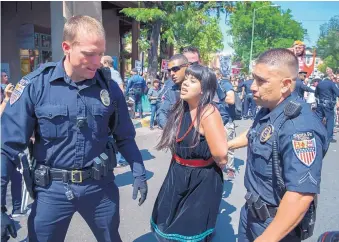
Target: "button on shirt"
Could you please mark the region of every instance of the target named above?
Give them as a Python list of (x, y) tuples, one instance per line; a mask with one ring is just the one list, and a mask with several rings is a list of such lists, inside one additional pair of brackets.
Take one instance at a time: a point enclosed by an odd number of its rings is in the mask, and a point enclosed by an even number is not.
[[(135, 143), (135, 130), (129, 117), (126, 102), (120, 89), (115, 82), (105, 82), (97, 71), (93, 79), (83, 81), (76, 84), (66, 74), (63, 67), (63, 61), (56, 63), (48, 63), (25, 77), (28, 83), (18, 100), (11, 105), (7, 105), (2, 120), (1, 157), (5, 157), (13, 162), (18, 164), (17, 155), (25, 149), (32, 134), (35, 129), (35, 143), (33, 149), (33, 155), (38, 163), (61, 169), (80, 169), (91, 166), (94, 158), (104, 152), (107, 142), (115, 111), (119, 112), (119, 121), (116, 130), (113, 134), (118, 146), (119, 151), (123, 154), (127, 161), (134, 162), (133, 175), (144, 175), (145, 171), (140, 153)], [(109, 104), (103, 102), (103, 93), (107, 93), (109, 97)], [(118, 111), (112, 103), (116, 101)], [(81, 119), (82, 125), (78, 125)]]
[[(282, 176), (284, 180), (287, 191), (306, 193), (320, 193), (320, 185), (322, 161), (328, 147), (328, 142), (326, 138), (326, 131), (323, 125), (304, 102), (294, 94), (286, 99), (274, 109), (270, 112), (267, 108), (262, 108), (257, 115), (252, 126), (247, 135), (248, 139), (248, 155), (245, 176), (245, 186), (247, 190), (261, 196), (262, 200), (271, 206), (279, 206), (279, 201), (275, 193), (275, 188), (276, 184), (272, 182), (272, 145), (274, 138), (274, 134), (265, 142), (261, 142), (260, 137), (264, 129), (271, 124), (274, 128), (274, 132), (277, 132), (278, 150), (280, 162), (282, 169)], [(284, 117), (283, 110), (290, 100), (294, 100), (302, 104), (302, 110), (298, 117), (286, 121), (278, 131), (280, 124)], [(311, 137), (309, 140), (297, 139), (301, 137)]]

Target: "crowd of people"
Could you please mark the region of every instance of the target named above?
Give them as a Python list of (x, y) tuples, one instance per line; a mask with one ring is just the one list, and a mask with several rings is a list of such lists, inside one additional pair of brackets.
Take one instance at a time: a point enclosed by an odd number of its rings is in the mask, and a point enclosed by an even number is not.
[[(88, 16), (74, 16), (65, 23), (62, 46), (65, 56), (58, 62), (45, 64), (19, 81), (15, 88), (9, 84), (6, 73), (2, 73), (3, 91), (1, 109), (1, 174), (2, 242), (16, 236), (15, 226), (6, 209), (6, 193), (8, 181), (12, 180), (12, 189), (19, 189), (18, 170), (24, 152), (33, 136), (30, 152), (35, 164), (24, 178), (28, 190), (33, 191), (34, 200), (27, 223), (29, 241), (64, 241), (68, 227), (74, 213), (79, 212), (88, 224), (97, 240), (101, 242), (120, 242), (119, 190), (114, 181), (113, 171), (122, 156), (132, 169), (133, 179), (133, 200), (140, 194), (139, 207), (146, 200), (148, 191), (145, 166), (135, 140), (135, 132), (128, 108), (128, 100), (132, 98), (139, 118), (143, 118), (142, 97), (147, 94), (151, 107), (150, 129), (156, 125), (163, 131), (156, 149), (171, 151), (170, 167), (156, 199), (150, 219), (151, 228), (158, 241), (212, 241), (219, 208), (222, 197), (224, 179), (233, 180), (235, 176), (234, 151), (247, 146), (247, 158), (245, 175), (246, 201), (241, 210), (238, 231), (238, 241), (300, 241), (313, 235), (316, 207), (316, 198), (320, 191), (322, 161), (333, 138), (335, 108), (339, 94), (335, 75), (331, 72), (322, 80), (315, 78), (309, 87), (303, 78), (304, 73), (298, 73), (298, 59), (289, 49), (269, 49), (257, 58), (252, 75), (244, 78), (225, 77), (218, 68), (213, 70), (201, 64), (199, 49), (189, 47), (171, 57), (168, 63), (169, 78), (163, 83), (157, 78), (149, 89), (143, 77), (133, 68), (129, 82), (124, 83), (118, 71), (114, 70), (112, 57), (102, 55), (105, 51), (105, 31), (100, 22)], [(235, 136), (236, 119), (253, 119), (251, 127), (244, 133)], [(12, 216), (16, 214), (17, 205), (12, 191), (13, 201)], [(317, 106), (313, 112), (314, 98)]]

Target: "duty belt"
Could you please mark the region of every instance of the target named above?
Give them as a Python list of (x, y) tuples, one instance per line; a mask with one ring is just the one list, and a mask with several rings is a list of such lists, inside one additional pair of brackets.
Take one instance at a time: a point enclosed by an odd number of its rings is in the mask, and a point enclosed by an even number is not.
[[(56, 181), (62, 181), (65, 183), (71, 182), (74, 183), (82, 183), (83, 181), (93, 177), (93, 173), (92, 167), (80, 170), (67, 170), (54, 168), (50, 168), (49, 171), (50, 179)], [(46, 166), (39, 165), (38, 164), (37, 169), (45, 167)]]

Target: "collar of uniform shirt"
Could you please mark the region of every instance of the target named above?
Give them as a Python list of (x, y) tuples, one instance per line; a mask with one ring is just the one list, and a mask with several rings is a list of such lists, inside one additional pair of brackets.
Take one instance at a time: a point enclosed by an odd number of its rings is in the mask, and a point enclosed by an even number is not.
[(262, 120), (270, 119), (271, 123), (273, 124), (280, 114), (284, 112), (283, 111), (285, 107), (290, 100), (292, 100), (296, 99), (296, 96), (293, 91), (290, 96), (289, 96), (284, 100), (275, 108), (271, 111), (269, 111), (266, 107), (265, 110), (267, 114), (259, 120), (263, 121)]

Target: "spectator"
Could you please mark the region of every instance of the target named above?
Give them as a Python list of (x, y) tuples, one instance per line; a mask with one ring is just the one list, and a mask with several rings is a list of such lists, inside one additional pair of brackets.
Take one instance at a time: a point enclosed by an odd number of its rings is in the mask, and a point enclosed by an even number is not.
[(154, 128), (154, 120), (158, 109), (160, 104), (160, 100), (161, 96), (160, 97), (161, 92), (160, 85), (160, 81), (157, 79), (156, 78), (153, 82), (153, 87), (150, 88), (148, 92), (148, 98), (150, 102), (151, 108), (151, 112), (150, 129), (153, 130)]
[[(110, 56), (103, 56), (101, 59), (101, 63), (105, 69), (109, 69), (110, 73), (109, 79), (111, 79), (117, 83), (122, 91), (124, 92), (124, 84), (122, 80), (121, 76), (119, 72), (113, 68), (114, 62), (112, 57)], [(107, 72), (108, 74), (108, 71)]]

